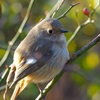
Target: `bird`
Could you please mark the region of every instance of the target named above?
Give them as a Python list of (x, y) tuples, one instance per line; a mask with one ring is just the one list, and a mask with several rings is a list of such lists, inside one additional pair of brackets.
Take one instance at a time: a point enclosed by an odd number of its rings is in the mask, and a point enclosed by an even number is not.
[(64, 30), (64, 29), (60, 21), (59, 21), (55, 18), (45, 18), (40, 22), (35, 25), (28, 33), (26, 36), (20, 43), (14, 52), (13, 61), (13, 63), (8, 67), (10, 67), (10, 71), (7, 78), (6, 83), (12, 82), (9, 88), (11, 88), (14, 84), (15, 86), (15, 88), (10, 100), (16, 100), (17, 96), (23, 91), (28, 84), (33, 82), (37, 84), (40, 83), (42, 84), (51, 80), (52, 79), (62, 71), (66, 62), (70, 59), (69, 54), (67, 47), (67, 43), (66, 38), (64, 34), (68, 32), (68, 30)]

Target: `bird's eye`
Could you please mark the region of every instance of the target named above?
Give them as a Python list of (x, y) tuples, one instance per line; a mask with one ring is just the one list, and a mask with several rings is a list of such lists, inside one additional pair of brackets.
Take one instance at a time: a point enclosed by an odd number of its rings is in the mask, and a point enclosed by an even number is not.
[(49, 31), (47, 32), (51, 34), (53, 31), (51, 30), (47, 30)]

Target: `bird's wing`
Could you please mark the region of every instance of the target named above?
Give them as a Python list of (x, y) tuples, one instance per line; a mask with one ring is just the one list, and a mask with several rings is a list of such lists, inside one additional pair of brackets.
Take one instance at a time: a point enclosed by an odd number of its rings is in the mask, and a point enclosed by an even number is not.
[[(53, 42), (52, 41), (48, 41), (44, 40), (44, 41), (40, 39), (40, 40), (32, 46), (34, 47), (30, 49), (30, 54), (27, 58), (23, 59), (23, 62), (22, 60), (20, 64), (19, 62), (19, 66), (17, 66), (15, 73), (15, 75), (13, 83), (12, 82), (11, 86), (15, 84), (23, 78), (28, 75), (32, 73), (33, 72), (34, 72), (40, 68), (44, 65), (49, 62), (53, 54), (53, 48), (52, 50)], [(40, 44), (41, 42), (41, 46)]]

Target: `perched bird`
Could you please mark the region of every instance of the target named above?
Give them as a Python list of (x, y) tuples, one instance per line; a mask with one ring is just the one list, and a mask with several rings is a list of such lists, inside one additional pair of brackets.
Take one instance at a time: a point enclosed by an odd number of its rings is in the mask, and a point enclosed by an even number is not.
[(12, 81), (10, 88), (14, 85), (16, 84), (15, 89), (12, 95), (10, 100), (16, 100), (16, 98), (27, 85), (32, 82), (37, 83), (35, 84), (47, 82), (49, 81), (62, 71), (66, 62), (68, 61), (69, 57), (69, 53), (67, 49), (67, 44), (66, 39), (64, 35), (64, 33), (69, 32), (66, 30), (64, 30), (62, 25), (57, 19), (53, 18), (47, 18), (38, 23), (37, 25), (32, 28), (24, 39), (19, 45), (15, 51), (14, 53), (14, 57), (13, 62), (10, 66), (10, 71), (6, 81), (8, 85), (8, 82)]

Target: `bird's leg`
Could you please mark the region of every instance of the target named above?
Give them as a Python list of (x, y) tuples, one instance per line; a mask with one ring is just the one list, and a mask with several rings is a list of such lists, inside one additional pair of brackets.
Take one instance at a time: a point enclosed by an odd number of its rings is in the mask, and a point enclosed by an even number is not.
[(6, 88), (4, 93), (3, 96), (4, 100), (7, 100), (6, 96), (8, 89), (8, 81), (6, 84)]
[(43, 95), (43, 92), (39, 84), (36, 84), (40, 92), (41, 96)]

